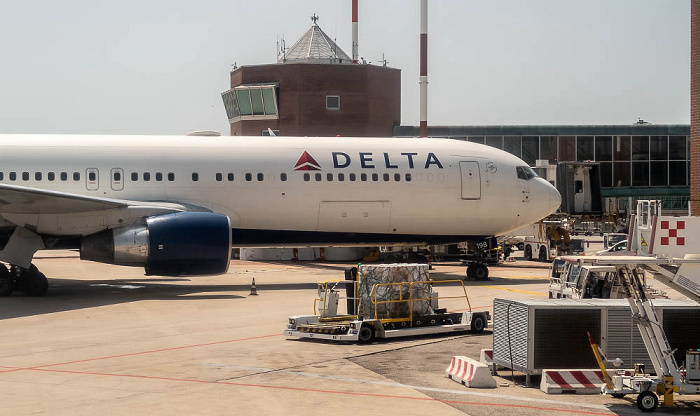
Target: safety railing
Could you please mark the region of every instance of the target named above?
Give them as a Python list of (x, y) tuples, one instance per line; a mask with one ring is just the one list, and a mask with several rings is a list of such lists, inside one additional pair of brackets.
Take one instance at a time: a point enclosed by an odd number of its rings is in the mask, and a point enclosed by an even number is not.
[(359, 299), (358, 294), (358, 286), (357, 281), (343, 280), (334, 280), (332, 281), (328, 281), (318, 282), (319, 288), (319, 293), (323, 292), (323, 297), (315, 298), (314, 301), (314, 315), (319, 315), (319, 318), (323, 320), (330, 320), (335, 318), (340, 319), (358, 318), (356, 314), (352, 315), (353, 314), (327, 316), (327, 312), (329, 309), (329, 301), (331, 301), (331, 293), (339, 293), (338, 286), (342, 284), (347, 285), (352, 284), (355, 297), (339, 296), (335, 299), (339, 302), (342, 300), (353, 300), (355, 311), (357, 311)]
[[(372, 290), (371, 297), (371, 301), (374, 308), (374, 319), (381, 319), (382, 323), (401, 322), (409, 322), (411, 327), (413, 324), (413, 309), (414, 302), (439, 300), (442, 299), (454, 299), (465, 298), (468, 307), (467, 311), (471, 311), (471, 306), (463, 280), (447, 280), (435, 281), (431, 280), (429, 281), (401, 282), (381, 283), (375, 284)], [(431, 287), (437, 284), (445, 284), (448, 283), (460, 283), (464, 295), (453, 296), (421, 297), (414, 297), (414, 285), (428, 285)], [(397, 303), (409, 303), (409, 316), (396, 318), (380, 318), (378, 306), (382, 304), (394, 304)], [(399, 299), (381, 300), (377, 299), (379, 289), (383, 287), (391, 287), (398, 286)], [(404, 298), (404, 291), (400, 286), (408, 286), (408, 297)]]

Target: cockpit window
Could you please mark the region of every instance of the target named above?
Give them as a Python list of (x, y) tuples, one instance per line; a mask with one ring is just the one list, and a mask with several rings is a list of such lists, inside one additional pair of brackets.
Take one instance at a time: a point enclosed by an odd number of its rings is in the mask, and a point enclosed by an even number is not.
[(538, 176), (534, 171), (533, 169), (528, 166), (517, 166), (516, 168), (517, 176), (519, 179), (528, 180), (538, 177)]

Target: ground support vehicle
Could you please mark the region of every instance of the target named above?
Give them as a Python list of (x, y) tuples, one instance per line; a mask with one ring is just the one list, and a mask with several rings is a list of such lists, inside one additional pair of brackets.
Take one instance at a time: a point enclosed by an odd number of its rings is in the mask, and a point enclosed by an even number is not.
[(610, 248), (620, 242), (627, 239), (627, 234), (621, 233), (605, 233), (603, 236), (603, 243), (604, 249)]
[[(549, 299), (569, 298), (574, 299), (625, 299), (627, 294), (614, 266), (597, 266), (585, 264), (569, 263), (558, 258), (553, 262), (550, 272)], [(663, 291), (651, 287), (646, 284), (646, 275), (641, 276), (648, 298), (668, 298), (667, 294)]]
[[(438, 281), (431, 280), (398, 282), (385, 282), (373, 284), (368, 296), (363, 296), (360, 292), (362, 274), (360, 270), (359, 281), (348, 280), (331, 282), (319, 282), (318, 287), (319, 296), (314, 303), (314, 315), (290, 315), (284, 335), (292, 337), (309, 338), (367, 343), (377, 338), (389, 338), (421, 335), (466, 332), (480, 333), (488, 326), (490, 312), (473, 312), (462, 280)], [(466, 309), (453, 312), (438, 307), (439, 299), (457, 299), (462, 298)], [(458, 288), (459, 295), (451, 296), (439, 296), (432, 288), (437, 285), (449, 285)], [(338, 314), (338, 304), (343, 298), (347, 301), (347, 314)], [(341, 297), (341, 290), (343, 286), (350, 289), (346, 292), (354, 296)]]
[[(564, 257), (564, 260), (573, 264), (585, 264), (615, 267), (633, 316), (653, 365), (656, 376), (650, 376), (639, 366), (635, 364), (635, 372), (632, 376), (614, 373), (610, 375), (607, 371), (604, 358), (597, 352), (597, 346), (592, 343), (594, 353), (605, 376), (606, 382), (602, 389), (602, 394), (610, 394), (614, 397), (621, 397), (627, 394), (637, 394), (637, 404), (640, 410), (647, 412), (655, 410), (658, 404), (658, 397), (663, 395), (665, 407), (673, 407), (673, 394), (700, 394), (700, 350), (687, 350), (684, 366), (678, 365), (650, 298), (647, 294), (644, 282), (644, 270), (659, 267), (665, 270), (670, 265), (678, 266), (676, 275), (665, 283), (674, 289), (681, 288), (694, 300), (700, 303), (700, 274), (680, 276), (684, 265), (700, 265), (700, 258), (684, 259), (669, 257), (665, 258), (645, 256), (609, 257), (601, 256), (579, 257)], [(682, 283), (675, 283), (682, 277)]]
[(526, 237), (524, 244), (524, 256), (526, 260), (536, 260), (549, 262), (558, 256), (564, 254), (584, 254), (584, 241), (581, 239), (570, 239), (566, 246), (562, 247), (557, 240), (543, 239), (539, 239), (535, 237)]

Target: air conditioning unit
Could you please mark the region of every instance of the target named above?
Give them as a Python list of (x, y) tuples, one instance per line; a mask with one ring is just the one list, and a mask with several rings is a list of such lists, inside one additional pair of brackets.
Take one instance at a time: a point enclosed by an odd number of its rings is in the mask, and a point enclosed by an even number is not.
[[(600, 346), (607, 360), (623, 359), (623, 368), (633, 368), (634, 363), (645, 363), (647, 372), (654, 371), (640, 334), (632, 318), (628, 303), (625, 299), (584, 299), (510, 300), (496, 298), (494, 302), (493, 325), (493, 362), (498, 365), (531, 375), (540, 374), (543, 369), (594, 369), (598, 366), (590, 347), (587, 334), (589, 333)], [(700, 304), (687, 300), (655, 299), (653, 303), (679, 365), (684, 361), (686, 350), (700, 348), (700, 332), (693, 323), (700, 321)]]

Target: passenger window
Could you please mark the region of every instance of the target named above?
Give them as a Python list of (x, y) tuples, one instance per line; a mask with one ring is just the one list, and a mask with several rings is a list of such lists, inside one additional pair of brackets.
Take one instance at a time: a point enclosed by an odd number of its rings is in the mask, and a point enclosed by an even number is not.
[(384, 173), (383, 176), (383, 180), (385, 181), (389, 181), (390, 179), (390, 174), (388, 173)]
[(10, 172), (9, 177), (10, 181), (15, 181), (16, 179), (16, 172)]
[(327, 181), (333, 181), (333, 175), (332, 173), (328, 173), (327, 176)]
[(35, 172), (35, 180), (37, 181), (41, 181), (42, 179), (42, 173), (40, 172)]
[(287, 181), (287, 174), (285, 173), (281, 173), (280, 176), (280, 180), (283, 181)]
[(245, 176), (245, 180), (249, 182), (252, 181), (252, 174), (250, 173), (246, 173)]
[(74, 172), (73, 175), (73, 180), (76, 181), (80, 181), (80, 176), (81, 176), (79, 172)]
[(316, 173), (315, 176), (315, 180), (317, 181), (321, 181), (322, 179), (322, 175), (320, 173)]
[(304, 173), (304, 181), (308, 181), (306, 182), (310, 181), (310, 174), (308, 173)]
[(376, 181), (374, 182), (378, 181), (378, 177), (379, 178), (377, 173), (373, 173), (372, 176), (372, 181)]
[(28, 181), (29, 179), (29, 173), (27, 172), (23, 172), (22, 175), (22, 180), (24, 181)]
[(350, 173), (349, 176), (349, 180), (352, 181), (356, 181), (356, 174), (354, 173)]
[(95, 172), (92, 172), (92, 171), (88, 173), (88, 177), (89, 181), (94, 182), (96, 180), (96, 176)]
[[(116, 182), (120, 182), (121, 180), (121, 172), (117, 171), (114, 171), (113, 174), (113, 181)], [(48, 174), (51, 175), (51, 174), (52, 173)], [(51, 178), (50, 180), (52, 180)]]
[(2, 172), (0, 172), (0, 181), (4, 180), (4, 173)]
[(62, 172), (61, 171), (60, 176), (61, 181), (67, 181), (68, 175), (67, 177), (67, 172)]
[(199, 177), (198, 173), (197, 172), (193, 172), (191, 176), (193, 182), (194, 181), (198, 181)]
[(144, 172), (143, 175), (143, 180), (146, 181), (150, 181), (150, 173), (148, 172)]
[(169, 173), (168, 174), (168, 181), (172, 181), (171, 182), (175, 180), (175, 174), (171, 172)]
[(131, 175), (131, 181), (135, 182), (138, 181), (138, 173), (134, 172), (132, 172)]
[(232, 173), (228, 173), (228, 178), (227, 176), (228, 181), (234, 181), (234, 174)]
[(368, 178), (366, 173), (362, 173), (361, 176), (361, 181), (367, 181)]
[(394, 179), (396, 182), (400, 182), (401, 178), (401, 174), (397, 173), (394, 174)]
[(163, 179), (163, 174), (161, 172), (157, 172), (155, 175), (156, 182), (157, 181), (162, 181)]
[(219, 182), (223, 180), (223, 177), (222, 173), (216, 173), (216, 181), (220, 181)]
[(264, 174), (262, 173), (258, 173), (257, 176), (257, 181), (263, 181), (264, 179)]
[(339, 173), (338, 176), (338, 181), (342, 181), (341, 182), (345, 180), (345, 177), (343, 173)]
[(406, 172), (405, 177), (406, 182), (410, 182), (412, 180), (411, 173), (407, 173)]

